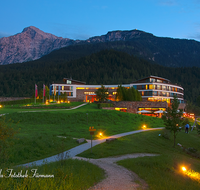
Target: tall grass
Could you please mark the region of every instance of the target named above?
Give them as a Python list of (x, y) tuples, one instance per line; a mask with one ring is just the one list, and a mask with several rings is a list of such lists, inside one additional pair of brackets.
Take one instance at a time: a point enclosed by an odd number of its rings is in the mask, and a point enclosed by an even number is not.
[[(24, 175), (27, 170), (28, 177), (22, 178), (11, 178), (13, 177), (5, 178), (7, 177), (0, 178), (0, 190), (22, 190), (26, 189), (33, 190), (39, 189), (40, 190), (54, 190), (58, 189), (59, 190), (63, 189), (72, 190), (83, 190), (87, 189), (91, 186), (95, 185), (98, 182), (104, 178), (104, 171), (95, 165), (92, 164), (85, 161), (75, 160), (69, 159), (61, 162), (56, 162), (48, 164), (45, 164), (39, 167), (33, 166), (29, 168), (12, 168), (13, 170), (12, 175), (15, 171), (17, 175), (22, 169), (22, 175)], [(39, 175), (54, 175), (54, 178), (35, 178), (37, 177), (32, 178), (36, 169)], [(9, 176), (10, 171), (6, 173), (6, 168), (4, 168), (1, 174), (4, 174), (4, 176)], [(32, 168), (35, 171), (31, 171)]]

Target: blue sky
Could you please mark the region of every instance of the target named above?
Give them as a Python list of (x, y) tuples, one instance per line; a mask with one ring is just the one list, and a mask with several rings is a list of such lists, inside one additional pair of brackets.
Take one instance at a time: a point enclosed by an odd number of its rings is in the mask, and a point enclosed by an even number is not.
[(21, 32), (25, 27), (34, 26), (44, 31), (55, 35), (61, 37), (73, 39), (87, 39), (93, 36), (97, 36), (105, 34), (109, 31), (120, 30), (129, 30), (136, 29), (151, 33), (156, 36), (163, 37), (194, 39), (200, 41), (200, 0), (33, 0), (7, 0), (1, 1), (0, 12), (0, 37), (7, 37)]

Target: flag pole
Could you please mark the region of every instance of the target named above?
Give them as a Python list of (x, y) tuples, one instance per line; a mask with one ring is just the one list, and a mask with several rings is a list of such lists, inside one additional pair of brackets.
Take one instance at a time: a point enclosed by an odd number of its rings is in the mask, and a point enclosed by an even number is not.
[(35, 105), (36, 103), (37, 91), (37, 85), (35, 83)]
[(36, 103), (36, 83), (35, 85), (35, 105)]
[(45, 91), (45, 85), (43, 83), (43, 103), (44, 103)]
[(49, 85), (49, 104), (50, 102), (50, 97), (51, 91), (50, 93), (51, 89), (51, 85)]
[(54, 95), (54, 102), (55, 102), (55, 84), (53, 89), (54, 91), (53, 93)]

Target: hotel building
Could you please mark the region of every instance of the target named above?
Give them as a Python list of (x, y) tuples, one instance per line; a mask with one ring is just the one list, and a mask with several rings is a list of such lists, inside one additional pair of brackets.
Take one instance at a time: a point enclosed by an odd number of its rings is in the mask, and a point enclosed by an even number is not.
[[(184, 89), (180, 86), (176, 84), (173, 84), (167, 79), (155, 76), (150, 76), (133, 82), (129, 84), (124, 84), (121, 86), (128, 88), (133, 87), (139, 91), (142, 97), (143, 102), (144, 101), (159, 102), (167, 102), (169, 105), (175, 94), (180, 102), (180, 103), (184, 103)], [(88, 85), (84, 82), (79, 81), (67, 78), (63, 78), (64, 84), (52, 84), (53, 88), (52, 92), (56, 92), (57, 94), (59, 87), (60, 89), (61, 94), (62, 93), (66, 92), (67, 94), (68, 100), (72, 101), (76, 101), (91, 102), (97, 101), (95, 91), (99, 88), (101, 88), (101, 85)], [(117, 92), (118, 85), (104, 85), (108, 90), (109, 97), (108, 99), (112, 101), (115, 101), (116, 92)]]

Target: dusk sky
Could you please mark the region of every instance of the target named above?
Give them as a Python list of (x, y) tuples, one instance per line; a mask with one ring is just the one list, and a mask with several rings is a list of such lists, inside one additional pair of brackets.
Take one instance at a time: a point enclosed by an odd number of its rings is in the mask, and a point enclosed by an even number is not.
[(34, 26), (45, 32), (51, 33), (57, 36), (72, 39), (81, 39), (83, 40), (93, 36), (105, 35), (108, 31), (121, 30), (131, 30), (136, 29), (151, 33), (160, 37), (166, 37), (192, 39), (200, 41), (200, 0), (120, 0), (42, 0), (36, 0), (32, 1), (28, 0), (7, 0), (1, 1), (0, 12), (0, 37), (7, 37), (21, 32), (25, 27)]

